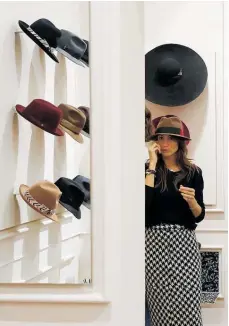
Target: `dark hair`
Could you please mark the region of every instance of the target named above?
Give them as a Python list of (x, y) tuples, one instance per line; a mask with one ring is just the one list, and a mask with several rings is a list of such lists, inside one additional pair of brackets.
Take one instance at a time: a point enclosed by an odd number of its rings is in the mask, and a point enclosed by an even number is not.
[(151, 140), (152, 134), (152, 120), (151, 113), (149, 109), (145, 107), (145, 142), (147, 142)]
[[(192, 160), (187, 157), (188, 152), (185, 140), (174, 136), (172, 137), (177, 141), (178, 145), (178, 149), (176, 153), (176, 163), (181, 169), (180, 173), (176, 174), (176, 176), (174, 179), (174, 185), (177, 190), (178, 188), (178, 183), (179, 183), (187, 177), (188, 182), (191, 178), (192, 178), (196, 170), (200, 170), (199, 169), (196, 165), (192, 163)], [(158, 159), (156, 167), (157, 172), (157, 177), (155, 180), (155, 188), (160, 186), (161, 188), (161, 192), (167, 190), (167, 176), (168, 170), (166, 166), (165, 165), (163, 158), (161, 154), (158, 154)], [(148, 165), (149, 161), (145, 164)]]

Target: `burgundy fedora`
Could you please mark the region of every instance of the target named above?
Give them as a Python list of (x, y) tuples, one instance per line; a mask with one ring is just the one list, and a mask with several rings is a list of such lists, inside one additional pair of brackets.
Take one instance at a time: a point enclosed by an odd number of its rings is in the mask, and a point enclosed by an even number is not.
[[(181, 120), (180, 119), (181, 123), (181, 137), (186, 139), (185, 140), (186, 144), (188, 145), (190, 141), (190, 133), (188, 128), (185, 123)], [(164, 118), (178, 117), (174, 115), (164, 115), (166, 116), (161, 116), (156, 118), (152, 120), (152, 125), (154, 130), (155, 129), (156, 131), (159, 121), (160, 123), (161, 118), (162, 118), (166, 117)], [(154, 134), (154, 131), (153, 132)]]
[(17, 104), (15, 107), (16, 111), (24, 118), (36, 126), (47, 132), (57, 136), (63, 136), (64, 132), (58, 127), (60, 122), (62, 118), (62, 111), (57, 107), (51, 103), (42, 99), (34, 99), (27, 107)]

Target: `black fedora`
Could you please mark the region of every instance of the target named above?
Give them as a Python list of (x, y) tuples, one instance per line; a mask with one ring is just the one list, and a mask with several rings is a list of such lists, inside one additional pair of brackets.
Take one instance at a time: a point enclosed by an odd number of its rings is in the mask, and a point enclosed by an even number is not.
[(58, 59), (57, 58), (53, 53), (53, 49), (55, 49), (57, 44), (57, 38), (61, 36), (61, 33), (59, 29), (55, 27), (55, 25), (50, 21), (44, 18), (40, 18), (42, 19), (39, 19), (29, 26), (28, 24), (20, 20), (19, 19), (18, 23), (23, 32), (28, 36), (43, 50), (56, 62), (59, 63)]
[(74, 215), (77, 219), (81, 219), (81, 212), (80, 207), (82, 204), (84, 200), (84, 193), (81, 187), (80, 187), (72, 180), (64, 177), (60, 177), (55, 183), (55, 185), (59, 188), (62, 193), (62, 194), (59, 201), (62, 206), (64, 207)]
[(90, 111), (89, 107), (83, 106), (79, 106), (78, 109), (83, 112), (86, 118), (86, 121), (84, 126), (81, 132), (83, 135), (89, 138), (90, 138), (90, 122), (89, 109)]
[(153, 49), (145, 55), (145, 99), (153, 103), (165, 106), (177, 106), (184, 105), (196, 99), (203, 91), (207, 83), (208, 73), (206, 65), (202, 58), (195, 51), (188, 47), (178, 44), (164, 44)]
[(61, 29), (61, 35), (59, 38), (58, 37), (56, 50), (75, 63), (84, 67), (89, 65), (88, 64), (88, 42), (82, 39), (76, 35), (67, 30)]
[(78, 187), (82, 190), (84, 194), (84, 198), (83, 205), (85, 206), (89, 209), (91, 208), (90, 195), (90, 179), (81, 175), (77, 175), (73, 180)]

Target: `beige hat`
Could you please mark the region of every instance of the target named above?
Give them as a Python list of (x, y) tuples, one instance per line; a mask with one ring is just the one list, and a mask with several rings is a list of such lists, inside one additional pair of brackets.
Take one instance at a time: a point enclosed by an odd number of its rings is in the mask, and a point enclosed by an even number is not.
[(83, 143), (83, 138), (81, 134), (80, 134), (86, 122), (86, 117), (84, 113), (80, 110), (70, 105), (65, 104), (61, 104), (57, 107), (60, 108), (63, 114), (63, 117), (60, 123), (60, 128), (66, 132), (74, 139), (79, 143)]
[(21, 196), (26, 203), (32, 208), (42, 215), (54, 221), (58, 222), (58, 218), (55, 213), (58, 205), (60, 197), (62, 193), (58, 187), (53, 183), (49, 181), (45, 180), (44, 181), (40, 181), (36, 183), (30, 187), (24, 184), (20, 185), (19, 190)]

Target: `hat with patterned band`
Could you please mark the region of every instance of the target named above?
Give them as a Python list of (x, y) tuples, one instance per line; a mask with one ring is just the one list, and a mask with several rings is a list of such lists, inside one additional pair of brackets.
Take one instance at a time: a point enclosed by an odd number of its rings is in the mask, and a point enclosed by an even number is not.
[(188, 136), (184, 134), (184, 130), (182, 125), (182, 121), (177, 117), (175, 116), (171, 116), (169, 117), (165, 116), (161, 118), (157, 126), (154, 134), (151, 139), (155, 139), (158, 135), (165, 135), (165, 134), (178, 137), (185, 140), (190, 140), (192, 139)]
[(26, 185), (21, 184), (19, 188), (19, 192), (23, 200), (33, 209), (42, 215), (58, 223), (58, 218), (56, 214), (56, 210), (59, 202), (60, 197), (62, 193), (58, 187), (53, 183), (49, 181), (45, 180), (44, 181), (40, 181), (36, 183), (30, 187)]
[(57, 44), (57, 40), (61, 35), (61, 31), (50, 21), (44, 18), (41, 18), (36, 21), (29, 26), (28, 24), (20, 20), (19, 19), (18, 23), (23, 32), (30, 38), (47, 54), (56, 62), (59, 63), (59, 62), (56, 56), (54, 55), (53, 50), (56, 48)]

